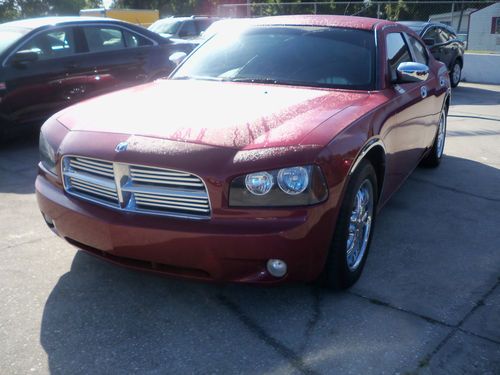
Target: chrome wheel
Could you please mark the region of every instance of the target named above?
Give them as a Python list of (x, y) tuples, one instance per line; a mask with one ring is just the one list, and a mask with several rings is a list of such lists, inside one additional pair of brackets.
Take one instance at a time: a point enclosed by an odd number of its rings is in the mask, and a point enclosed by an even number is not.
[(355, 271), (359, 266), (363, 258), (367, 248), (372, 224), (374, 205), (374, 200), (373, 187), (371, 181), (367, 179), (363, 181), (356, 194), (353, 207), (350, 218), (348, 230), (346, 257), (347, 265), (350, 271)]
[(438, 130), (437, 137), (436, 149), (437, 157), (439, 158), (441, 157), (443, 153), (445, 140), (446, 130), (446, 114), (444, 110), (443, 111), (440, 117)]
[(455, 63), (453, 67), (452, 72), (451, 74), (454, 86), (458, 85), (459, 82), (461, 77), (461, 68), (459, 64), (457, 63)]

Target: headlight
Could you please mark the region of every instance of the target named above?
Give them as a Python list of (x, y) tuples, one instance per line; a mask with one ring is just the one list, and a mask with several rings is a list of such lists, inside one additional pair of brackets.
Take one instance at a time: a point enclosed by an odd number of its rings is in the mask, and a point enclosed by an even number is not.
[(328, 195), (327, 187), (322, 172), (318, 166), (297, 166), (288, 168), (250, 173), (246, 175), (236, 177), (231, 183), (229, 197), (229, 205), (234, 207), (243, 206), (266, 207), (301, 206), (311, 205), (324, 201)]
[(49, 171), (56, 174), (56, 161), (55, 152), (53, 148), (49, 143), (45, 137), (43, 132), (40, 132), (39, 142), (39, 146), (40, 158), (42, 165)]
[(254, 173), (246, 175), (245, 180), (245, 186), (252, 194), (257, 195), (265, 195), (270, 191), (273, 186), (274, 182), (273, 176), (267, 172), (257, 172), (259, 173)]
[(278, 184), (282, 191), (288, 194), (292, 195), (296, 195), (301, 193), (308, 187), (309, 181), (309, 174), (305, 167), (294, 167), (290, 168), (281, 169), (278, 173)]

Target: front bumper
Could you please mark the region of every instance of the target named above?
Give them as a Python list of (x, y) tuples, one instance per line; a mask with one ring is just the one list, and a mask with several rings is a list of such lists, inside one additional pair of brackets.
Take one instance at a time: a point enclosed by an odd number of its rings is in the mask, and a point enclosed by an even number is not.
[[(79, 248), (112, 262), (133, 268), (146, 270), (172, 276), (203, 280), (257, 283), (277, 283), (285, 281), (311, 281), (317, 278), (323, 269), (335, 223), (333, 210), (327, 210), (325, 204), (304, 208), (284, 209), (268, 211), (260, 218), (257, 210), (241, 210), (226, 217), (220, 215), (207, 221), (195, 221), (121, 212), (92, 204), (69, 196), (41, 170), (36, 182), (36, 191), (38, 203), (43, 215), (54, 223), (54, 231), (60, 236)], [(289, 272), (282, 278), (274, 278), (266, 270), (267, 259), (281, 259), (287, 263)]]

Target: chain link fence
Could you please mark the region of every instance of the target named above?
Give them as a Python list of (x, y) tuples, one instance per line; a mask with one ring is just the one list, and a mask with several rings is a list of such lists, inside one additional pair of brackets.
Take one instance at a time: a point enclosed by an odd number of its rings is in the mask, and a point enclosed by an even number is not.
[(256, 17), (276, 15), (309, 14), (328, 14), (370, 17), (398, 21), (431, 21), (444, 23), (454, 28), (460, 39), (467, 42), (468, 49), (475, 50), (500, 52), (500, 2), (487, 1), (376, 1), (364, 0), (366, 1), (332, 1), (259, 3), (250, 1), (245, 4), (220, 4), (217, 9), (219, 17)]

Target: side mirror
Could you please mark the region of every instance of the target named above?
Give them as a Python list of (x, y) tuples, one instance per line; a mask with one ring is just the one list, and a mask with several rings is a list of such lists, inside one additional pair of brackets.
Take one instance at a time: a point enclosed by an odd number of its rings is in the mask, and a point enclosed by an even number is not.
[(406, 83), (419, 82), (427, 80), (429, 73), (429, 69), (427, 65), (415, 62), (401, 62), (397, 68), (397, 78), (396, 83)]
[(184, 52), (176, 52), (171, 55), (170, 54), (169, 60), (177, 66), (186, 58), (187, 54)]
[(423, 40), (426, 45), (430, 47), (435, 45), (435, 40), (431, 38), (424, 38)]
[(37, 61), (39, 57), (38, 53), (33, 51), (27, 50), (25, 51), (18, 51), (12, 58), (12, 64), (16, 66), (22, 66), (27, 63), (31, 63)]

